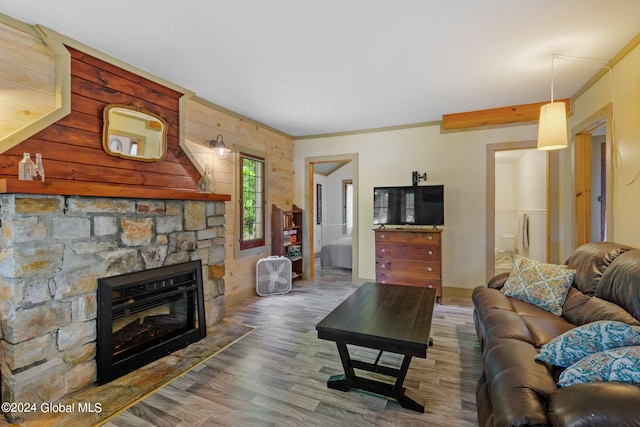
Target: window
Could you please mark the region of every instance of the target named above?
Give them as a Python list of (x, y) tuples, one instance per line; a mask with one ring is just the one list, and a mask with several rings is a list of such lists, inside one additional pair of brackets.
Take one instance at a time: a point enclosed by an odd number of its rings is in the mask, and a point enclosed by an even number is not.
[(260, 247), (265, 245), (265, 158), (256, 155), (244, 153), (240, 153), (240, 186), (241, 190), (240, 207), (240, 250)]

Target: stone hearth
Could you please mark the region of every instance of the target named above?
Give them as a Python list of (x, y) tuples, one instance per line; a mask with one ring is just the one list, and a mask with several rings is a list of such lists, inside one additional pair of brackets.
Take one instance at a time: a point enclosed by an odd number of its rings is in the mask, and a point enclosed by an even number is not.
[[(26, 402), (38, 404), (57, 401), (73, 393), (96, 386), (96, 291), (98, 278), (143, 270), (198, 259), (202, 261), (207, 330), (224, 318), (224, 201), (190, 201), (12, 194), (2, 194), (0, 198), (2, 237), (0, 241), (0, 274), (1, 352), (0, 358), (2, 401), (7, 402)], [(21, 418), (21, 413), (5, 414), (9, 420)]]

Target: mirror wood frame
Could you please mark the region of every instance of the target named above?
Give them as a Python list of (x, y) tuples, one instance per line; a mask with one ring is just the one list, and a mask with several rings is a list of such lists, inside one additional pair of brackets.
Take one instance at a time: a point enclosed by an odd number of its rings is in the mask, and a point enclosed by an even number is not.
[[(126, 159), (149, 162), (160, 161), (165, 159), (167, 152), (167, 123), (163, 118), (156, 114), (146, 110), (137, 105), (109, 104), (103, 109), (103, 138), (102, 143), (104, 151), (110, 155)], [(145, 137), (141, 135), (135, 134), (135, 130), (129, 129), (111, 129), (110, 123), (112, 122), (111, 113), (119, 109), (125, 112), (130, 111), (132, 116), (139, 116), (143, 119), (147, 116), (149, 122), (161, 123), (161, 129), (158, 137), (158, 141), (147, 141)], [(122, 138), (130, 140), (137, 138), (136, 144), (138, 149), (144, 144), (153, 143), (158, 145), (159, 154), (156, 156), (147, 156), (136, 154), (132, 154), (131, 151), (125, 152), (112, 149), (111, 144), (111, 139), (112, 135), (117, 135)]]

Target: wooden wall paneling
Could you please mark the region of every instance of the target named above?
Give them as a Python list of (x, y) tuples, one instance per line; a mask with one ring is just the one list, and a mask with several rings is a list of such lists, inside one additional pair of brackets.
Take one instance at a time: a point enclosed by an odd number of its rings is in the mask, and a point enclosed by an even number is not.
[[(209, 157), (205, 143), (221, 133), (227, 146), (242, 147), (266, 153), (268, 176), (266, 209), (273, 204), (280, 206), (292, 206), (294, 186), (293, 159), (293, 140), (289, 137), (227, 112), (217, 106), (199, 98), (193, 98), (187, 102), (186, 116), (185, 145), (189, 147), (191, 155), (199, 162), (208, 162), (213, 165), (213, 172), (217, 190), (232, 195), (232, 201), (226, 203), (225, 253), (225, 295), (227, 304), (233, 304), (247, 296), (255, 294), (255, 265), (258, 260), (270, 255), (270, 245), (258, 252), (252, 252), (251, 255), (241, 254), (236, 258), (236, 251), (238, 211), (237, 200), (238, 189), (235, 177), (236, 169), (233, 155), (223, 161), (214, 155)], [(270, 209), (267, 209), (266, 223), (270, 223)]]
[[(14, 178), (17, 174), (17, 163), (25, 151), (42, 153), (47, 178), (119, 184), (173, 188), (195, 190), (200, 174), (179, 146), (179, 123), (180, 93), (75, 49), (68, 48), (71, 54), (71, 113), (27, 140), (0, 156), (0, 178)], [(102, 148), (103, 114), (104, 107), (111, 103), (136, 104), (163, 117), (168, 122), (167, 145), (167, 156), (163, 162), (145, 162), (123, 159), (107, 155)]]
[(0, 78), (0, 87), (3, 93), (0, 109), (0, 152), (8, 149), (45, 127), (67, 113), (60, 101), (57, 68), (58, 56), (38, 35), (32, 27), (14, 20), (3, 15), (0, 20), (0, 56), (2, 60), (2, 74)]

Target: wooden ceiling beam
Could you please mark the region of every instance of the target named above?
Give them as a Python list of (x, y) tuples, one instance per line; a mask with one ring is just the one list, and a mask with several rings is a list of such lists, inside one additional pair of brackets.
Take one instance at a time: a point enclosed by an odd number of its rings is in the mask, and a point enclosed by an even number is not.
[[(510, 124), (522, 122), (537, 122), (539, 118), (541, 106), (549, 102), (543, 102), (504, 107), (468, 112), (449, 114), (442, 115), (442, 130), (447, 131)], [(571, 103), (570, 99), (560, 99), (555, 102), (565, 102), (567, 113), (569, 115)]]

